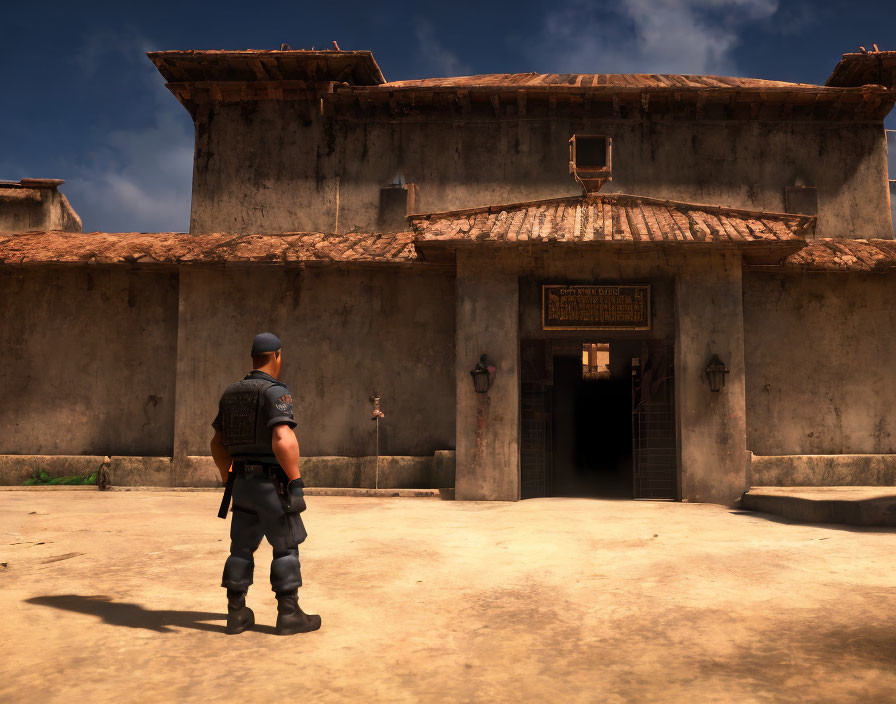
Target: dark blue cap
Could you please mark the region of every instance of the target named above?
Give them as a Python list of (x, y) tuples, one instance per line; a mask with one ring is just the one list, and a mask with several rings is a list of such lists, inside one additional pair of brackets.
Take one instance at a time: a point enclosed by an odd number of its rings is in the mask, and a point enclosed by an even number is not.
[(253, 356), (258, 356), (269, 352), (273, 352), (281, 349), (282, 345), (280, 339), (272, 333), (266, 332), (255, 336), (253, 343), (251, 354)]

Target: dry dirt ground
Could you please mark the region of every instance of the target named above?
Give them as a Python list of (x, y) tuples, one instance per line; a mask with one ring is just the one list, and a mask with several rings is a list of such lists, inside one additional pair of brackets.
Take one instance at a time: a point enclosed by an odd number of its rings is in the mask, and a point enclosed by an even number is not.
[(152, 492), (0, 491), (0, 615), (0, 700), (7, 702), (207, 702), (221, 701), (484, 702), (896, 702), (896, 530), (800, 525), (714, 505), (548, 498), (514, 503), (469, 503), (428, 499), (309, 497), (306, 523), (310, 536), (301, 551), (305, 585), (299, 593), (307, 611), (322, 614), (323, 630), (308, 635), (274, 636), (275, 604), (267, 582), (270, 548), (265, 542), (257, 555), (256, 583), (248, 595), (260, 625), (238, 637), (224, 635), (224, 592), (218, 585), (227, 546), (227, 525), (216, 517), (218, 493)]

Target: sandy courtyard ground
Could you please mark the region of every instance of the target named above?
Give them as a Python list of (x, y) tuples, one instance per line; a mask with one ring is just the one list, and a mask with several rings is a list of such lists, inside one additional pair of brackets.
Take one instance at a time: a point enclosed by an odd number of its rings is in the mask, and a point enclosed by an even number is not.
[(301, 550), (304, 581), (299, 602), (324, 620), (320, 632), (286, 637), (274, 636), (275, 603), (267, 581), (270, 547), (264, 542), (256, 558), (256, 580), (248, 599), (260, 624), (252, 632), (226, 637), (224, 590), (218, 586), (227, 547), (227, 524), (215, 517), (219, 494), (186, 492), (0, 491), (0, 606), (0, 700), (7, 702), (276, 702), (281, 701), (424, 702), (895, 702), (896, 694), (896, 530), (799, 525), (714, 505), (548, 498), (514, 503), (470, 503), (426, 499), (309, 497), (306, 523), (310, 536)]

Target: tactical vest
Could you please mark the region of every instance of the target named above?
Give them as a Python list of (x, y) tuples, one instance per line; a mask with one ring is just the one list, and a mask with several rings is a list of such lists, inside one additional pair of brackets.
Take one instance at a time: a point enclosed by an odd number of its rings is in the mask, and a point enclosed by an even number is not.
[(264, 416), (263, 394), (272, 386), (282, 386), (286, 388), (285, 384), (264, 379), (245, 379), (228, 386), (221, 399), (221, 416), (223, 443), (232, 457), (247, 458), (263, 461), (276, 462), (272, 449), (272, 429), (268, 427)]

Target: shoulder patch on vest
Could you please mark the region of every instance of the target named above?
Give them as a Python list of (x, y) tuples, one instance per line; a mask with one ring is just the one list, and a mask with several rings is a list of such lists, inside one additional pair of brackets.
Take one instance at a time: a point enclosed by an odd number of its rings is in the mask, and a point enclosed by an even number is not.
[(287, 393), (279, 397), (275, 405), (278, 411), (285, 414), (292, 414), (293, 410), (293, 403), (291, 394)]

